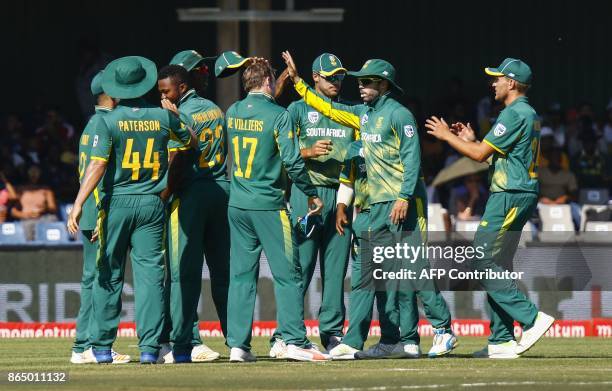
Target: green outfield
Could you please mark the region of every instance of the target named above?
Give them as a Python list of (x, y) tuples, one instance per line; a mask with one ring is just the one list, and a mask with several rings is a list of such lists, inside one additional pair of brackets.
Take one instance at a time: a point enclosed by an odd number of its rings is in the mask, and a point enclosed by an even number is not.
[[(0, 371), (5, 378), (7, 371), (69, 371), (69, 381), (58, 385), (7, 384), (6, 378), (0, 380), (0, 390), (52, 389), (92, 391), (96, 390), (251, 389), (276, 389), (368, 391), (438, 389), (519, 390), (575, 390), (612, 389), (612, 339), (591, 338), (573, 339), (544, 339), (523, 357), (516, 360), (479, 360), (469, 358), (469, 353), (483, 346), (486, 339), (463, 337), (453, 357), (440, 359), (353, 361), (318, 363), (294, 363), (269, 359), (266, 338), (257, 338), (254, 342), (254, 350), (259, 356), (258, 363), (232, 364), (227, 363), (228, 352), (220, 338), (206, 340), (210, 347), (223, 352), (222, 360), (213, 363), (198, 364), (141, 366), (137, 363), (122, 365), (69, 365), (71, 341), (66, 339), (25, 339), (0, 341)], [(118, 339), (116, 346), (118, 351), (138, 357), (134, 339)]]

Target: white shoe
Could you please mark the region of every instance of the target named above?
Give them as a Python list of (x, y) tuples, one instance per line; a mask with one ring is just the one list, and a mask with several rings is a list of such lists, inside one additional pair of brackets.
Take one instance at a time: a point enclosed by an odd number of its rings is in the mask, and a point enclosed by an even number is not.
[(482, 350), (473, 353), (473, 357), (478, 358), (503, 359), (515, 359), (520, 357), (516, 352), (517, 343), (513, 340), (507, 342), (499, 344), (490, 344)]
[(113, 360), (112, 364), (125, 364), (130, 362), (131, 361), (131, 357), (129, 355), (121, 354), (113, 350), (111, 350), (111, 355)]
[(208, 362), (213, 361), (219, 358), (220, 354), (214, 351), (204, 344), (200, 344), (202, 345), (197, 345), (193, 347), (191, 354), (191, 362)]
[(282, 359), (286, 358), (287, 350), (287, 346), (283, 340), (279, 338), (276, 338), (274, 343), (270, 350), (269, 355), (272, 358), (277, 358)]
[(406, 344), (402, 346), (405, 354), (404, 357), (411, 358), (419, 358), (421, 354), (420, 346), (416, 344)]
[(83, 364), (87, 363), (84, 358), (83, 355), (83, 353), (80, 353), (72, 351), (71, 357), (70, 359), (70, 363), (75, 364)]
[(342, 339), (341, 338), (336, 336), (331, 336), (333, 337), (330, 337), (329, 341), (325, 348), (326, 348), (326, 351), (329, 352), (337, 346), (341, 344), (342, 343)]
[(448, 332), (443, 328), (438, 329), (434, 329), (434, 335), (432, 347), (428, 353), (428, 357), (432, 358), (437, 357), (443, 356), (449, 353), (458, 346), (458, 342), (456, 336), (452, 332)]
[(230, 355), (229, 360), (231, 362), (254, 362), (257, 360), (255, 356), (249, 351), (244, 350), (240, 348), (234, 347), (232, 347), (230, 351)]
[(355, 359), (371, 359), (394, 358), (402, 358), (407, 356), (404, 350), (404, 346), (400, 343), (392, 344), (377, 343), (368, 349), (364, 351), (360, 351), (355, 353)]
[(327, 354), (325, 354), (314, 348), (312, 346), (307, 348), (302, 348), (291, 344), (287, 346), (287, 354), (286, 358), (290, 360), (301, 361), (318, 362), (330, 360), (332, 358)]
[(172, 346), (168, 343), (162, 343), (161, 346), (158, 356), (158, 360), (157, 363), (160, 364), (170, 364), (174, 363), (174, 358), (172, 350)]
[(555, 320), (553, 317), (546, 314), (542, 312), (538, 312), (534, 325), (529, 329), (523, 332), (521, 339), (518, 343), (518, 345), (516, 348), (516, 353), (521, 354), (525, 352), (531, 348), (548, 330), (553, 324)]
[(329, 354), (333, 360), (351, 360), (355, 359), (355, 355), (359, 350), (352, 347), (344, 343), (340, 343), (330, 350)]

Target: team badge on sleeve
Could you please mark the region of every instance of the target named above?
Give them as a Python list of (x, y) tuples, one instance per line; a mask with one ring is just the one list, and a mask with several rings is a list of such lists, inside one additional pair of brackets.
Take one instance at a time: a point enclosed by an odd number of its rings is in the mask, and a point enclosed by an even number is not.
[(308, 112), (308, 121), (313, 124), (317, 123), (319, 120), (319, 113), (315, 111), (310, 111), (312, 112)]
[(495, 127), (493, 132), (495, 136), (501, 136), (505, 133), (507, 129), (502, 123), (498, 123)]
[(410, 138), (414, 136), (415, 133), (414, 128), (412, 125), (405, 125), (404, 128), (404, 134), (407, 135), (405, 136)]
[(96, 147), (98, 143), (98, 135), (95, 135), (93, 141), (92, 147)]

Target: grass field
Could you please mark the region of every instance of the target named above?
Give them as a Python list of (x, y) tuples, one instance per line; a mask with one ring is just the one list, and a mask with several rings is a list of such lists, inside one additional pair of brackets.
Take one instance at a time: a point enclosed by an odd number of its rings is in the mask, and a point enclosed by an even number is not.
[[(355, 361), (316, 363), (298, 363), (278, 361), (267, 358), (267, 339), (261, 338), (254, 339), (254, 351), (260, 357), (257, 363), (229, 364), (227, 360), (228, 351), (220, 338), (207, 339), (208, 345), (223, 353), (222, 359), (213, 363), (199, 364), (141, 366), (136, 362), (124, 365), (69, 365), (71, 341), (66, 339), (28, 339), (0, 341), (0, 371), (4, 378), (0, 380), (0, 390), (52, 389), (93, 391), (97, 390), (252, 389), (345, 390), (364, 391), (450, 389), (507, 390), (571, 390), (612, 389), (612, 339), (589, 338), (577, 339), (544, 339), (523, 357), (515, 360), (479, 360), (470, 358), (469, 354), (486, 344), (485, 338), (462, 337), (453, 357), (438, 359)], [(68, 371), (69, 381), (58, 385), (6, 384), (7, 371)], [(123, 338), (117, 341), (116, 349), (138, 359), (136, 340)], [(428, 337), (422, 346), (426, 351), (430, 342)]]

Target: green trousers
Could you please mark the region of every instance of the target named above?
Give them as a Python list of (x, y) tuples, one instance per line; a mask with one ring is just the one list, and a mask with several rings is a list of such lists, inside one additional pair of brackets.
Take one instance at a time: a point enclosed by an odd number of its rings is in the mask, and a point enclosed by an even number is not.
[[(318, 257), (322, 283), (322, 298), (318, 316), (320, 336), (323, 346), (327, 346), (331, 336), (342, 337), (345, 317), (344, 294), (344, 279), (346, 275), (350, 250), (352, 230), (350, 226), (345, 228), (345, 235), (341, 236), (335, 230), (336, 212), (336, 198), (337, 190), (334, 188), (318, 186), (317, 191), (324, 204), (322, 215), (323, 226), (315, 230), (309, 239), (297, 235), (300, 265), (302, 270), (302, 279), (305, 295), (312, 280)], [(297, 218), (305, 215), (308, 211), (308, 197), (293, 184), (290, 201), (293, 226), (297, 225)], [(349, 221), (352, 221), (352, 211), (348, 216)]]
[[(376, 290), (373, 281), (372, 271), (361, 260), (361, 249), (369, 239), (370, 210), (363, 210), (356, 217), (353, 223), (354, 239), (353, 243), (354, 249), (354, 258), (351, 264), (351, 289), (348, 314), (349, 326), (342, 342), (356, 349), (362, 350), (368, 334), (372, 318), (374, 299), (376, 299), (377, 307), (380, 314), (380, 321), (381, 335), (380, 342), (386, 344), (396, 344), (400, 339), (398, 311), (396, 309), (394, 298), (388, 298), (387, 295), (392, 295), (396, 293), (382, 290)], [(392, 305), (389, 310), (384, 307), (388, 304)], [(387, 312), (390, 316), (384, 316)]]
[[(537, 205), (538, 198), (536, 193), (522, 192), (495, 192), (490, 195), (480, 224), (476, 233), (474, 246), (481, 246), (485, 249), (483, 258), (473, 260), (472, 267), (476, 270), (483, 271), (487, 269), (502, 271), (501, 263), (511, 262), (517, 248), (522, 228), (532, 215)], [(487, 293), (487, 299), (489, 306), (491, 336), (489, 338), (489, 344), (500, 344), (515, 339), (513, 322), (515, 320), (527, 328), (531, 327), (535, 321), (538, 311), (536, 307), (517, 286), (514, 280), (489, 280), (483, 279), (479, 280)]]
[(89, 347), (90, 327), (90, 323), (92, 316), (92, 289), (96, 274), (96, 268), (97, 242), (91, 244), (90, 240), (94, 230), (86, 230), (81, 232), (81, 237), (83, 245), (83, 268), (81, 281), (80, 300), (80, 306), (76, 322), (76, 335), (73, 347), (73, 352), (81, 353)]
[(173, 349), (176, 354), (185, 354), (191, 351), (192, 346), (202, 344), (199, 334), (199, 319), (197, 310), (201, 292), (203, 261), (204, 254), (210, 274), (212, 296), (224, 335), (227, 335), (227, 304), (229, 284), (229, 264), (230, 248), (229, 227), (227, 219), (227, 206), (229, 195), (229, 181), (196, 180), (181, 192), (173, 197), (168, 218), (168, 240), (167, 255), (170, 273), (169, 300), (169, 322), (167, 318), (165, 329), (171, 324), (170, 340), (175, 343)]
[(121, 299), (127, 250), (131, 248), (130, 255), (132, 263), (134, 287), (136, 328), (139, 339), (140, 352), (157, 353), (164, 320), (164, 294), (163, 290), (164, 272), (164, 206), (158, 195), (115, 195), (103, 203), (98, 215), (99, 249), (97, 260), (97, 277), (94, 282), (92, 294), (93, 312), (93, 321), (91, 325), (91, 345), (97, 349), (110, 349), (115, 339), (121, 313)]
[(246, 210), (229, 206), (228, 213), (231, 239), (230, 274), (230, 281), (228, 307), (228, 325), (227, 344), (231, 347), (236, 347), (251, 350), (251, 342), (253, 315), (257, 291), (257, 283), (259, 272), (259, 261), (262, 249), (265, 253), (273, 276), (274, 290), (276, 302), (276, 316), (279, 326), (283, 331), (283, 337), (286, 343), (304, 347), (309, 344), (303, 319), (304, 313), (301, 274), (294, 233), (286, 210)]
[[(395, 296), (399, 313), (400, 341), (405, 344), (420, 344), (420, 337), (418, 333), (418, 321), (419, 317), (417, 301), (417, 295), (422, 302), (426, 317), (434, 328), (442, 328), (450, 330), (451, 324), (451, 314), (442, 295), (431, 280), (416, 288), (411, 283), (405, 284), (399, 280), (388, 280), (386, 284), (386, 292), (396, 292)], [(404, 222), (396, 225), (391, 222), (389, 217), (395, 201), (376, 203), (371, 206), (371, 218), (370, 227), (373, 234), (384, 238), (386, 245), (395, 245), (396, 240), (408, 241), (410, 245), (419, 246), (421, 242), (426, 241), (427, 231), (427, 198), (424, 184), (420, 181), (415, 192), (414, 197), (410, 200), (407, 217)], [(403, 263), (393, 262), (394, 267), (404, 266), (415, 271), (416, 275), (420, 275), (422, 269), (430, 267), (427, 259), (421, 259), (414, 263), (407, 262)], [(390, 305), (386, 304), (387, 313), (380, 315), (390, 317), (394, 313), (389, 311)], [(389, 294), (388, 299), (393, 300), (393, 295)]]

